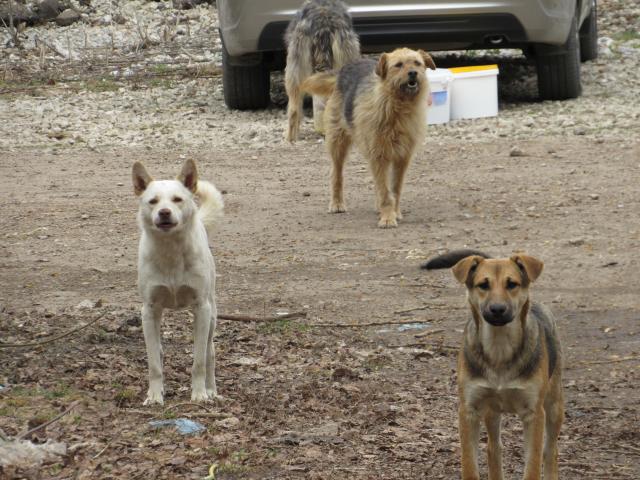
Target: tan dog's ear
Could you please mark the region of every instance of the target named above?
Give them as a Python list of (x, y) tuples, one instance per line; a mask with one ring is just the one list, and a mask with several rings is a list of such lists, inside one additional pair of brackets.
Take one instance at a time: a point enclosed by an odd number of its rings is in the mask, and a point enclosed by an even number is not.
[(542, 271), (544, 266), (543, 262), (531, 256), (523, 255), (518, 254), (511, 257), (511, 259), (519, 268), (522, 271), (526, 274), (526, 279), (531, 282), (534, 282), (540, 275)]
[(138, 161), (133, 164), (132, 170), (132, 176), (134, 191), (137, 196), (140, 196), (145, 191), (147, 187), (153, 180), (141, 162)]
[(187, 159), (183, 165), (181, 172), (177, 178), (185, 187), (193, 193), (197, 191), (198, 175), (197, 168), (195, 162), (191, 159)]
[(382, 53), (379, 59), (378, 63), (376, 67), (375, 72), (379, 77), (383, 79), (386, 77), (388, 68), (387, 64), (388, 60), (388, 56), (386, 53)]
[(455, 277), (460, 283), (464, 283), (468, 282), (469, 278), (474, 272), (479, 263), (485, 260), (483, 257), (478, 256), (474, 256), (470, 256), (463, 259), (458, 262), (452, 267), (452, 271)]
[(434, 61), (430, 54), (422, 50), (418, 50), (418, 52), (422, 57), (427, 67), (433, 70), (436, 70), (436, 66)]

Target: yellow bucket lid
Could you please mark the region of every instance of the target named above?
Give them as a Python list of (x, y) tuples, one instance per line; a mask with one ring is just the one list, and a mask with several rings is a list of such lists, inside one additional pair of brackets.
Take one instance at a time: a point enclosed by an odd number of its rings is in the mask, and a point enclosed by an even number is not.
[(499, 69), (497, 64), (492, 65), (485, 65), (473, 66), (461, 67), (449, 68), (448, 70), (455, 74), (458, 73), (463, 73), (490, 70)]

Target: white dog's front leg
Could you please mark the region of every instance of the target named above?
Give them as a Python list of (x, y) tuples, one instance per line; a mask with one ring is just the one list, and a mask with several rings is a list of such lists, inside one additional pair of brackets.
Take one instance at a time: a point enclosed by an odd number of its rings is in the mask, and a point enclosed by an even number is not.
[(163, 404), (163, 396), (164, 392), (163, 385), (162, 358), (161, 331), (162, 307), (151, 304), (144, 304), (142, 310), (142, 324), (147, 353), (149, 376), (149, 389), (143, 405)]
[(193, 310), (194, 316), (194, 342), (192, 376), (192, 401), (198, 402), (210, 400), (206, 390), (206, 374), (208, 346), (208, 341), (211, 328), (211, 317), (212, 309), (210, 304), (207, 300), (205, 303), (195, 306)]
[(211, 320), (208, 338), (207, 341), (206, 364), (206, 391), (209, 398), (213, 400), (222, 398), (217, 393), (215, 374), (215, 350), (214, 337), (217, 320), (217, 310), (214, 299), (210, 299), (212, 307), (211, 312)]

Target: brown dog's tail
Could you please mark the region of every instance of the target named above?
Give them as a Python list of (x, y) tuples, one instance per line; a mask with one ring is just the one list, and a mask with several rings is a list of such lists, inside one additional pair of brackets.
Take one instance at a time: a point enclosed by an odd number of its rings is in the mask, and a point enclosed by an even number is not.
[(490, 256), (480, 251), (469, 249), (464, 249), (460, 250), (455, 250), (433, 258), (429, 260), (420, 267), (429, 270), (450, 268), (457, 264), (461, 260), (467, 257), (476, 255), (485, 258), (491, 258)]
[(335, 89), (337, 81), (337, 75), (333, 72), (323, 72), (312, 75), (304, 80), (300, 86), (301, 91), (315, 95), (329, 97)]

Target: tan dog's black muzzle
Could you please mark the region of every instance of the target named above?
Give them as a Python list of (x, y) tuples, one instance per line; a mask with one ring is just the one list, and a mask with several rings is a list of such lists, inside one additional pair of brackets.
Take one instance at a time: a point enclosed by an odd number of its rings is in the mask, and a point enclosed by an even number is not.
[(514, 318), (512, 310), (508, 304), (502, 303), (491, 303), (483, 308), (482, 315), (486, 322), (494, 326), (503, 326), (511, 322)]

